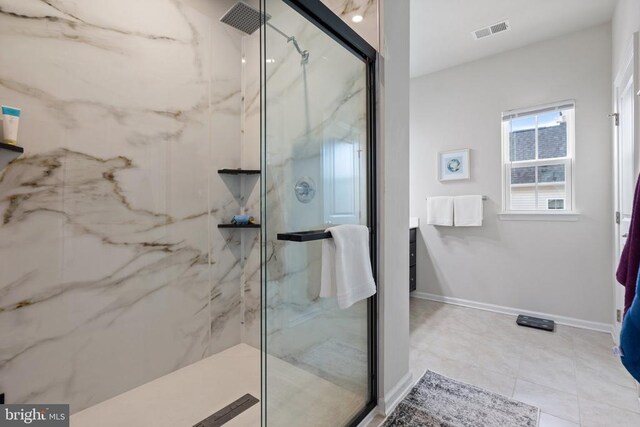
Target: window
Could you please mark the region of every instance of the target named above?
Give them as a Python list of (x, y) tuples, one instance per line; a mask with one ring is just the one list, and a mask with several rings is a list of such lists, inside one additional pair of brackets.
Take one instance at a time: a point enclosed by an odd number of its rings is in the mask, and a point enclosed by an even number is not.
[(563, 210), (564, 208), (564, 204), (565, 200), (563, 199), (547, 199), (547, 203), (549, 211), (550, 210)]
[(575, 126), (575, 104), (570, 101), (546, 106), (506, 112), (502, 115), (502, 131), (504, 181), (503, 186), (503, 211), (507, 213), (511, 212), (548, 213), (569, 212), (573, 211), (572, 190), (572, 180)]
[(325, 224), (359, 224), (359, 185), (360, 181), (359, 164), (359, 155), (357, 142), (348, 140), (333, 139), (323, 144), (323, 176)]

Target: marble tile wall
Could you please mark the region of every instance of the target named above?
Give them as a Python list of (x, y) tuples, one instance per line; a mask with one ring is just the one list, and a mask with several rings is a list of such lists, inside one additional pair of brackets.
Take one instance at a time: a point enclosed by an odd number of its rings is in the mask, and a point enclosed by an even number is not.
[[(244, 58), (243, 111), (243, 166), (249, 169), (261, 169), (261, 139), (260, 116), (261, 110), (260, 87), (260, 33), (256, 31), (253, 35), (244, 37)], [(262, 283), (261, 269), (262, 265), (261, 254), (260, 233), (251, 233), (245, 232), (243, 236), (244, 259), (243, 278), (243, 342), (257, 348), (261, 347), (261, 295)], [(251, 214), (260, 217), (261, 211), (261, 184), (258, 180), (245, 182), (244, 194), (246, 198), (245, 203), (246, 211)]]
[[(258, 178), (221, 177), (215, 171), (227, 167), (260, 168), (259, 33), (247, 37), (218, 21), (234, 0), (117, 0), (106, 3), (96, 0), (0, 1), (0, 103), (22, 107), (20, 139), (26, 154), (0, 173), (0, 388), (10, 402), (70, 402), (73, 413), (241, 342), (260, 347), (261, 248), (259, 232), (219, 230), (216, 226), (240, 211), (258, 216), (261, 206)], [(335, 309), (330, 301), (318, 300), (320, 246), (311, 244), (305, 248), (283, 245), (274, 238), (278, 231), (319, 227), (324, 223), (318, 201), (300, 206), (293, 194), (293, 183), (302, 174), (320, 179), (319, 141), (325, 136), (322, 124), (334, 113), (353, 125), (363, 120), (352, 107), (364, 99), (358, 69), (344, 70), (331, 61), (333, 53), (311, 25), (296, 19), (282, 19), (281, 28), (296, 35), (312, 55), (306, 70), (290, 44), (271, 35), (273, 62), (269, 64), (271, 122), (268, 139), (266, 259), (271, 265), (267, 300), (271, 350), (285, 357), (295, 351), (287, 329)], [(370, 23), (376, 6), (368, 3), (334, 2), (343, 18), (361, 10)]]
[(23, 108), (19, 142), (25, 146), (25, 155), (0, 173), (0, 385), (9, 402), (69, 402), (75, 412), (241, 342), (241, 234), (216, 228), (239, 211), (242, 201), (240, 182), (217, 175), (217, 168), (241, 166), (241, 34), (217, 21), (233, 1), (163, 0), (72, 1), (0, 0), (0, 103)]
[[(372, 46), (379, 51), (379, 4), (378, 0), (320, 0), (350, 26)], [(354, 16), (359, 16), (363, 19), (359, 22), (353, 21)]]
[[(266, 311), (267, 351), (274, 356), (286, 358), (321, 341), (326, 331), (317, 329), (313, 334), (314, 339), (300, 339), (296, 330), (305, 329), (303, 325), (319, 317), (345, 319), (350, 315), (349, 310), (338, 311), (334, 300), (319, 298), (321, 255), (321, 243), (290, 243), (277, 240), (276, 234), (291, 231), (324, 229), (327, 225), (324, 215), (323, 162), (322, 154), (325, 143), (335, 139), (359, 140), (364, 154), (366, 149), (366, 95), (365, 66), (331, 38), (303, 19), (281, 2), (276, 0), (267, 2), (268, 13), (272, 16), (271, 23), (287, 34), (295, 36), (301, 48), (309, 51), (309, 63), (301, 66), (300, 56), (292, 45), (273, 31), (266, 31), (266, 140), (265, 153), (267, 189), (264, 210), (266, 221)], [(296, 198), (294, 190), (296, 181), (302, 177), (308, 177), (316, 183), (316, 195), (310, 203), (302, 203)], [(341, 321), (333, 322), (316, 322), (318, 328), (334, 328), (335, 336), (342, 336)], [(362, 337), (366, 344), (366, 331)]]

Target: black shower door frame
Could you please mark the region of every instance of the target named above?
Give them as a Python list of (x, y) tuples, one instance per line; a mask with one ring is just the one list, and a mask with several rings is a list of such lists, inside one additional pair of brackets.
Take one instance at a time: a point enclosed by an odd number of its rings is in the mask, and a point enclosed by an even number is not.
[[(288, 5), (364, 62), (366, 66), (367, 104), (367, 210), (367, 220), (370, 231), (370, 255), (374, 280), (378, 287), (378, 224), (377, 183), (377, 78), (378, 55), (376, 50), (354, 30), (319, 0), (282, 0)], [(352, 419), (348, 426), (355, 427), (376, 407), (378, 396), (378, 292), (368, 299), (367, 315), (368, 365), (369, 399), (363, 410)]]

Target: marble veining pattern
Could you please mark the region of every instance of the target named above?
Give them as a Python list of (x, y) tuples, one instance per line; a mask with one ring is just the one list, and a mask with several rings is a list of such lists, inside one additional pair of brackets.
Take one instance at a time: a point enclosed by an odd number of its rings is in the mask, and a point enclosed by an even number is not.
[[(366, 302), (359, 303), (347, 310), (339, 310), (334, 300), (319, 297), (321, 258), (321, 242), (295, 243), (277, 240), (276, 234), (281, 232), (322, 229), (327, 227), (324, 208), (324, 190), (323, 151), (325, 146), (336, 141), (348, 141), (364, 151), (366, 142), (365, 70), (364, 64), (326, 35), (291, 11), (281, 1), (267, 1), (267, 12), (272, 15), (271, 22), (286, 33), (294, 35), (302, 47), (309, 51), (309, 63), (300, 65), (300, 57), (293, 47), (277, 34), (268, 31), (266, 35), (266, 57), (272, 60), (266, 63), (266, 136), (263, 151), (263, 167), (266, 179), (263, 203), (264, 271), (265, 282), (262, 297), (266, 352), (308, 372), (335, 383), (335, 374), (322, 363), (338, 356), (343, 362), (341, 369), (349, 373), (348, 388), (365, 400), (367, 395), (367, 359), (346, 356), (352, 352), (366, 354)], [(317, 196), (309, 203), (303, 204), (297, 200), (294, 190), (296, 180), (306, 175), (317, 183)], [(270, 391), (279, 387), (278, 393), (293, 394), (294, 384), (272, 384)], [(277, 415), (288, 409), (268, 400), (268, 411)], [(252, 103), (246, 106), (246, 119), (255, 119), (257, 106)], [(297, 409), (307, 413), (314, 402), (306, 402)], [(249, 332), (256, 329), (251, 325), (244, 325)], [(274, 374), (267, 365), (267, 377)], [(251, 295), (257, 295), (250, 286)]]
[[(217, 20), (235, 2), (223, 0), (203, 4), (192, 0), (114, 0), (107, 5), (99, 0), (0, 0), (0, 102), (23, 108), (20, 136), (26, 154), (0, 173), (0, 384), (9, 402), (70, 402), (73, 413), (242, 342), (260, 346), (261, 261), (259, 233), (216, 229), (240, 210), (257, 215), (261, 207), (259, 182), (219, 176), (216, 169), (230, 167), (260, 168), (259, 36), (245, 37)], [(310, 64), (301, 68), (298, 54), (283, 40), (272, 37), (270, 51), (278, 61), (268, 71), (270, 106), (275, 115), (269, 127), (264, 155), (268, 157), (266, 190), (269, 233), (264, 259), (270, 270), (264, 301), (273, 355), (303, 354), (348, 320), (344, 340), (355, 346), (364, 346), (364, 304), (349, 313), (337, 313), (332, 302), (318, 299), (319, 244), (301, 250), (274, 239), (276, 231), (314, 228), (324, 223), (318, 202), (301, 207), (293, 200), (292, 183), (302, 173), (321, 177), (319, 148), (325, 138), (358, 138), (352, 131), (363, 125), (364, 83), (360, 67), (335, 68), (330, 60), (342, 54), (307, 22), (285, 20), (281, 29), (296, 35), (311, 52)], [(355, 13), (364, 14), (366, 24), (375, 21), (377, 41), (377, 2), (351, 0), (330, 6), (346, 19)], [(337, 121), (345, 127), (330, 128)]]
[[(378, 12), (379, 14), (379, 0), (320, 0), (350, 26), (373, 47), (378, 50), (379, 46), (379, 37), (378, 33), (379, 21)], [(361, 22), (353, 22), (352, 18), (357, 15), (363, 18)]]
[[(96, 1), (46, 0), (0, 1), (0, 101), (23, 108), (20, 136), (26, 154), (0, 173), (0, 388), (7, 393), (8, 402), (70, 402), (73, 413), (241, 342), (239, 236), (215, 228), (236, 213), (240, 187), (217, 176), (216, 169), (240, 165), (238, 142), (240, 138), (240, 81), (241, 35), (217, 22), (229, 4), (214, 1), (207, 10), (196, 10), (181, 0), (145, 0), (104, 2)], [(235, 61), (214, 61), (215, 54), (239, 59)]]

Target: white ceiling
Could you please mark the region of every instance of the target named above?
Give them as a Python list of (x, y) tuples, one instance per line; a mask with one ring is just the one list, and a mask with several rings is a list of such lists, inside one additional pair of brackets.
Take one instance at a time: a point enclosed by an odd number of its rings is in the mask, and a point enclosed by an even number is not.
[[(411, 0), (411, 76), (416, 77), (543, 40), (559, 36), (608, 22), (611, 20), (617, 0)], [(506, 19), (510, 20), (511, 30), (476, 41), (470, 32)]]

